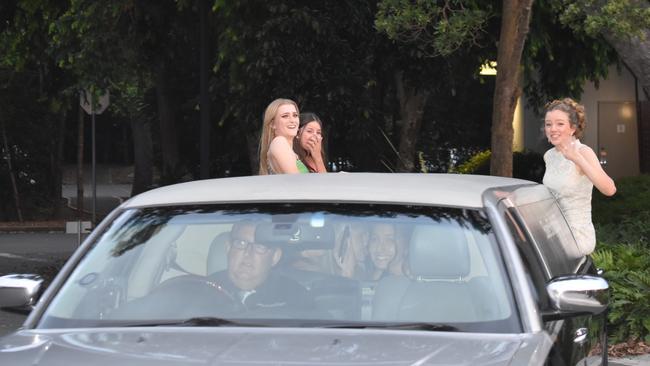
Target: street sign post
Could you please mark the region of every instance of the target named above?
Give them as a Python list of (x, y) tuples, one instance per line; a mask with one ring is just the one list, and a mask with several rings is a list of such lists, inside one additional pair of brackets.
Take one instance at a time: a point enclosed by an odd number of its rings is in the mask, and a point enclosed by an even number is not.
[[(93, 192), (92, 201), (92, 226), (96, 226), (96, 147), (95, 116), (102, 113), (108, 106), (110, 102), (108, 89), (99, 96), (98, 100), (94, 101), (93, 94), (87, 90), (80, 90), (80, 104), (82, 108), (87, 114), (91, 115), (92, 125), (91, 124), (92, 148), (92, 188)], [(82, 231), (79, 228), (78, 232)], [(82, 197), (77, 199), (84, 199)]]

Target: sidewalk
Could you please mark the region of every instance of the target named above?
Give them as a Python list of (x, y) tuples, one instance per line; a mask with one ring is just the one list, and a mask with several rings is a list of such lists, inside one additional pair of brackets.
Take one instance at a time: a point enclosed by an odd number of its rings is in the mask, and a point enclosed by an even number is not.
[[(65, 217), (59, 220), (12, 222), (0, 222), (0, 233), (15, 232), (49, 232), (54, 233), (66, 231), (66, 221), (77, 221), (77, 188), (75, 184), (64, 184), (62, 187), (62, 197), (67, 200), (67, 204), (69, 212)], [(125, 200), (129, 198), (131, 191), (131, 184), (96, 184), (96, 190), (95, 213), (97, 221), (99, 221)], [(84, 221), (88, 220), (92, 216), (93, 206), (93, 190), (91, 184), (84, 184), (84, 199), (83, 203)]]
[(609, 365), (616, 366), (650, 366), (650, 354), (645, 354), (647, 355), (629, 356), (621, 358), (609, 358)]

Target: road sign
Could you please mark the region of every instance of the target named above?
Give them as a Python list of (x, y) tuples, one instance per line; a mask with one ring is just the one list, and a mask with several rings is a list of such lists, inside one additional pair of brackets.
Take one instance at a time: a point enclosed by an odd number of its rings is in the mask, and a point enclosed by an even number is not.
[(96, 150), (95, 138), (96, 134), (95, 130), (95, 116), (100, 114), (109, 106), (109, 93), (107, 89), (103, 94), (99, 96), (99, 100), (93, 103), (93, 95), (87, 90), (80, 90), (80, 104), (83, 110), (88, 114), (92, 116), (92, 129), (91, 133), (92, 137), (92, 185), (93, 189), (92, 202), (92, 226), (96, 225)]
[(96, 109), (93, 111), (92, 94), (87, 90), (80, 90), (80, 104), (82, 108), (86, 113), (90, 115), (94, 114), (98, 115), (102, 113), (108, 106), (110, 102), (109, 97), (109, 93), (107, 89), (104, 94), (100, 95), (98, 100), (96, 103)]

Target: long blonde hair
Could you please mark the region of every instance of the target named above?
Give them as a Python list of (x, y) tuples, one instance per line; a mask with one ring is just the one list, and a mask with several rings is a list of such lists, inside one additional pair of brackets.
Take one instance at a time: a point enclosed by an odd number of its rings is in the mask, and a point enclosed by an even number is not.
[(297, 112), (299, 113), (299, 111), (297, 103), (290, 99), (278, 98), (271, 102), (267, 107), (264, 114), (263, 126), (259, 146), (259, 175), (268, 175), (268, 164), (267, 157), (268, 151), (271, 141), (275, 138), (275, 134), (274, 130), (271, 126), (280, 106), (287, 104), (291, 104), (295, 106)]

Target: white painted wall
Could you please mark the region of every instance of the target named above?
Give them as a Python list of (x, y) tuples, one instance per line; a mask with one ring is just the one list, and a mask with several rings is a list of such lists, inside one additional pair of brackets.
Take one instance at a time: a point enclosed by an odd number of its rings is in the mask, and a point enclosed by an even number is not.
[[(635, 81), (634, 77), (628, 69), (621, 65), (620, 68), (613, 64), (609, 69), (607, 80), (601, 80), (597, 89), (593, 82), (588, 82), (584, 84), (583, 93), (579, 102), (585, 106), (587, 125), (584, 135), (581, 141), (596, 150), (598, 133), (598, 102), (612, 102), (635, 101)], [(525, 103), (524, 112), (524, 139), (526, 149), (537, 151), (542, 153), (551, 147), (547, 142), (543, 130), (543, 115), (536, 115), (527, 103)], [(638, 96), (639, 100), (645, 100), (640, 87), (638, 89)]]
[[(634, 77), (626, 67), (622, 66), (619, 69), (615, 64), (609, 67), (608, 79), (601, 81), (597, 89), (592, 81), (585, 84), (581, 102), (585, 107), (587, 118), (587, 127), (582, 141), (593, 148), (597, 147), (598, 125), (598, 102), (612, 102), (635, 101), (635, 82)], [(638, 97), (642, 98), (643, 94), (639, 89)]]

